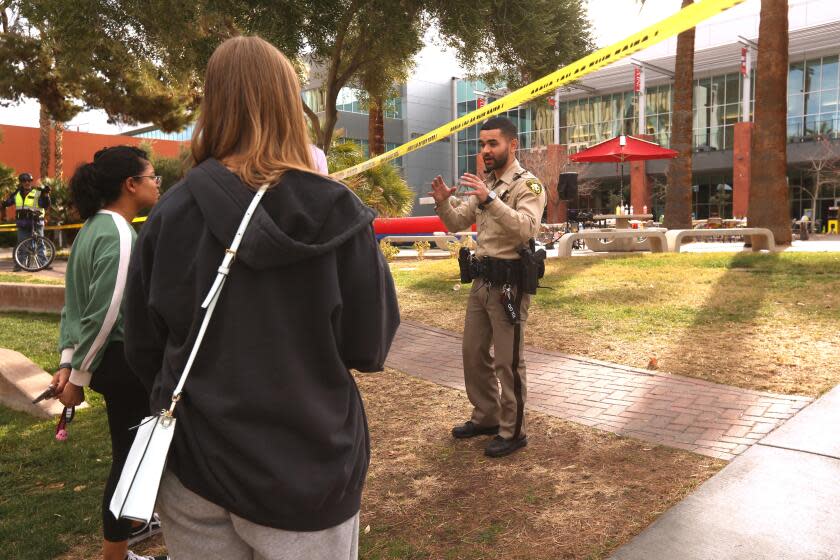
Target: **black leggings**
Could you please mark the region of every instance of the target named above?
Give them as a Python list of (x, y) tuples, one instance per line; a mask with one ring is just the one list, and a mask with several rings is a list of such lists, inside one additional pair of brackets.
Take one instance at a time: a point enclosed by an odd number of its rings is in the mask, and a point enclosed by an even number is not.
[(112, 342), (107, 346), (102, 361), (92, 376), (90, 388), (103, 395), (105, 401), (112, 446), (112, 464), (109, 476), (105, 486), (102, 503), (103, 534), (106, 541), (119, 542), (127, 540), (132, 531), (132, 522), (128, 520), (117, 520), (109, 510), (110, 502), (136, 433), (135, 427), (149, 414), (149, 397), (144, 387), (130, 369), (125, 358), (122, 342)]

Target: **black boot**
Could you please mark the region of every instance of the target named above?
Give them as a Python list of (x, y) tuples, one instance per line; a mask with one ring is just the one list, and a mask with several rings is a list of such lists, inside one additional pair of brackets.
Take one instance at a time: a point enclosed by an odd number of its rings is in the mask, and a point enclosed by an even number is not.
[(453, 437), (460, 439), (470, 438), (481, 435), (494, 435), (498, 433), (499, 429), (498, 425), (486, 427), (480, 427), (476, 425), (471, 421), (467, 421), (466, 423), (453, 427), (452, 432)]
[(506, 439), (497, 435), (490, 442), (485, 449), (485, 455), (489, 457), (502, 457), (510, 454), (527, 445), (527, 437), (524, 436), (516, 439)]

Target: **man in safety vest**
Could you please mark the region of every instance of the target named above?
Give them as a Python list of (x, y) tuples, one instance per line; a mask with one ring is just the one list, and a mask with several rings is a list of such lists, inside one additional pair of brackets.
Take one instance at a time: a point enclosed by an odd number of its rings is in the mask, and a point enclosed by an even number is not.
[[(31, 237), (34, 222), (34, 231), (40, 235), (44, 235), (44, 220), (45, 210), (49, 208), (51, 203), (49, 186), (34, 187), (32, 174), (24, 173), (19, 176), (19, 187), (12, 195), (2, 202), (2, 209), (14, 205), (16, 209), (16, 222), (18, 243)], [(14, 270), (21, 270), (16, 262)]]

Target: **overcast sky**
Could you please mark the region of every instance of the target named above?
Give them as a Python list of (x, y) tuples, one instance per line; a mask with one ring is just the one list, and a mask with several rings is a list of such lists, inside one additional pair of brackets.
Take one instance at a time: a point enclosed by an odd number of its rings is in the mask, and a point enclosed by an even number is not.
[[(587, 4), (597, 46), (602, 47), (613, 43), (678, 11), (681, 4), (681, 0), (647, 0), (642, 9), (637, 0), (588, 0)], [(698, 26), (695, 45), (698, 50), (719, 44), (733, 42), (738, 34), (750, 37), (757, 37), (760, 0), (747, 0), (742, 4)], [(832, 21), (840, 21), (840, 3), (836, 0), (789, 0), (790, 10), (790, 30)], [(109, 125), (103, 111), (89, 111), (77, 115), (69, 124), (69, 128), (90, 132), (107, 133), (117, 133), (137, 127)], [(0, 108), (0, 123), (34, 127), (38, 126), (38, 104), (32, 100), (12, 107)], [(418, 68), (434, 68), (436, 72), (444, 71), (448, 75), (457, 75), (461, 73), (451, 53), (447, 53), (437, 46), (428, 46), (421, 54), (422, 63), (418, 63)], [(636, 55), (640, 59), (657, 58), (675, 52), (675, 39), (669, 39)]]

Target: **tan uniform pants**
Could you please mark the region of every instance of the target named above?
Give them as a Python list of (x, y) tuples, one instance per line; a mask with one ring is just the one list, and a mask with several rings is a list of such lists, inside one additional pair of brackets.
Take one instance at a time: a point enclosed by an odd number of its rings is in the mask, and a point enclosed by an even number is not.
[[(524, 329), (528, 314), (531, 295), (523, 293), (520, 304), (520, 321), (515, 325), (509, 321), (504, 311), (501, 300), (502, 291), (500, 287), (489, 285), (481, 279), (476, 279), (473, 283), (467, 306), (462, 352), (463, 356), (465, 384), (468, 397), (474, 408), (471, 421), (479, 427), (499, 425), (501, 436), (507, 439), (523, 437), (525, 433), (526, 370), (524, 356)], [(516, 301), (517, 291), (514, 287), (513, 296)], [(491, 343), (494, 350), (494, 357), (490, 353)]]

